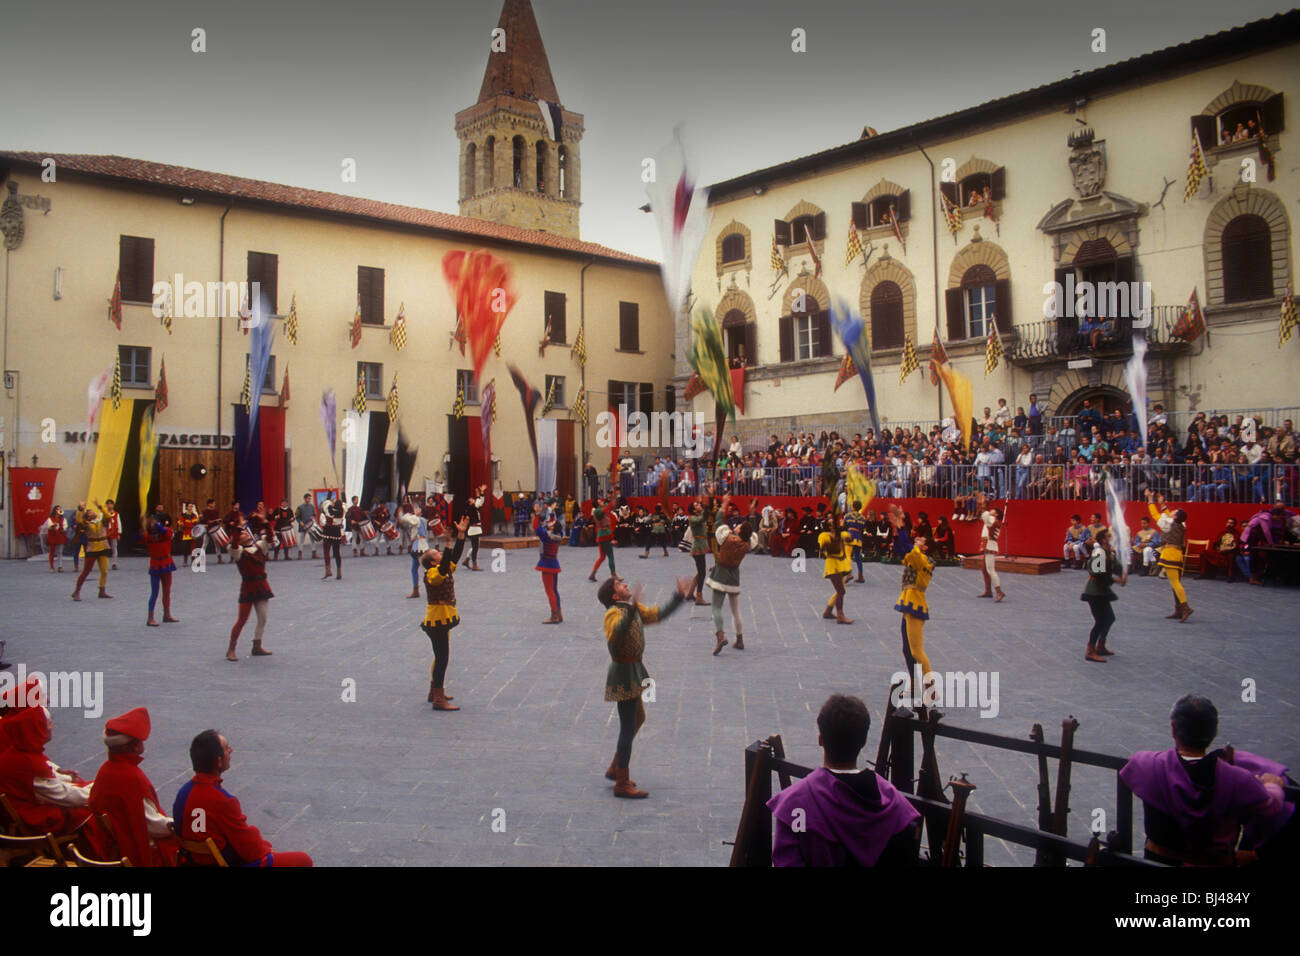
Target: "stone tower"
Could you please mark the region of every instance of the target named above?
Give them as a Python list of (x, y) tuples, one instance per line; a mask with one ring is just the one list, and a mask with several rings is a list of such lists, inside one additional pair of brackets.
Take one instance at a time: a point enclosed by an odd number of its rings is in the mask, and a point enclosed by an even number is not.
[(460, 215), (578, 238), (581, 178), (579, 145), (584, 131), (582, 115), (562, 109), (530, 0), (505, 0), (477, 103), (455, 115), (455, 128), (460, 144)]

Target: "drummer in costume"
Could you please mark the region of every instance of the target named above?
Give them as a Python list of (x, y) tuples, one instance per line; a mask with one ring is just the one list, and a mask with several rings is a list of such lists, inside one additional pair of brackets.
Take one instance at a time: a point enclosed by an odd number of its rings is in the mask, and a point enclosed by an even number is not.
[[(351, 506), (347, 509), (345, 517), (347, 531), (352, 544), (354, 557), (365, 556), (364, 543), (360, 527), (369, 520), (366, 510), (359, 505), (359, 499), (356, 495), (351, 500)], [(361, 552), (358, 556), (358, 546), (362, 547)]]
[[(917, 538), (911, 550), (903, 557), (902, 591), (893, 609), (902, 613), (901, 630), (903, 655), (909, 679), (918, 671), (923, 682), (932, 671), (931, 663), (925, 651), (923, 629), (924, 623), (930, 616), (926, 594), (935, 566), (928, 555), (929, 541), (924, 538)], [(897, 511), (900, 521), (901, 514), (895, 504), (890, 510), (891, 524)]]
[(983, 553), (982, 575), (984, 582), (984, 590), (978, 597), (984, 598), (993, 597), (996, 591), (995, 604), (1004, 599), (1005, 595), (1000, 586), (1000, 579), (996, 569), (996, 562), (999, 550), (998, 541), (1003, 525), (1003, 511), (997, 508), (985, 508), (985, 497), (982, 492), (977, 495), (977, 506), (981, 513), (982, 528), (981, 533), (981, 549)]
[(470, 517), (467, 513), (455, 524), (456, 536), (454, 548), (429, 548), (421, 558), (421, 565), (424, 569), (427, 601), (426, 613), (421, 627), (430, 638), (434, 654), (427, 700), (435, 710), (456, 711), (461, 708), (450, 703), (454, 698), (445, 694), (445, 680), (450, 648), (449, 638), (450, 630), (459, 624), (453, 575), (458, 561), (463, 553)]
[(853, 620), (844, 616), (843, 605), (845, 593), (845, 577), (851, 575), (852, 568), (849, 555), (852, 539), (850, 532), (841, 528), (838, 513), (832, 513), (828, 529), (819, 535), (818, 544), (825, 561), (824, 576), (831, 581), (834, 591), (822, 615), (823, 619), (833, 619), (842, 624), (852, 624)]
[(241, 503), (237, 501), (232, 504), (231, 510), (224, 515), (221, 520), (221, 525), (229, 540), (223, 547), (227, 548), (239, 541), (247, 523), (241, 509)]
[(428, 548), (428, 525), (424, 518), (416, 511), (408, 511), (400, 514), (398, 521), (402, 528), (402, 535), (404, 540), (410, 539), (409, 550), (411, 565), (412, 591), (406, 598), (416, 600), (419, 596), (419, 584), (421, 571), (420, 558)]
[(1165, 571), (1173, 592), (1175, 603), (1174, 613), (1165, 617), (1183, 622), (1194, 612), (1187, 603), (1187, 598), (1182, 582), (1184, 566), (1184, 550), (1186, 542), (1186, 513), (1182, 508), (1172, 511), (1168, 508), (1163, 494), (1155, 494), (1148, 488), (1146, 493), (1151, 519), (1155, 522), (1163, 540), (1159, 564)]
[(150, 596), (148, 606), (147, 626), (159, 626), (155, 618), (155, 608), (160, 589), (162, 593), (163, 619), (164, 623), (179, 623), (178, 619), (172, 616), (170, 608), (172, 578), (176, 569), (170, 553), (174, 533), (164, 519), (164, 515), (156, 513), (152, 516), (141, 515), (142, 534), (149, 557)]
[(543, 517), (542, 507), (540, 503), (534, 505), (534, 529), (541, 543), (541, 552), (535, 570), (541, 573), (543, 586), (547, 596), (551, 611), (551, 617), (541, 623), (548, 624), (562, 623), (561, 603), (558, 591), (558, 576), (561, 570), (558, 558), (558, 549), (561, 539), (556, 530), (557, 520), (554, 515)]
[(1127, 584), (1127, 573), (1112, 549), (1109, 529), (1103, 527), (1095, 533), (1093, 549), (1087, 565), (1089, 578), (1080, 599), (1089, 604), (1094, 621), (1089, 637), (1085, 660), (1104, 663), (1106, 656), (1111, 656), (1115, 653), (1106, 648), (1106, 639), (1115, 619), (1112, 603), (1117, 599), (1112, 587), (1113, 582), (1117, 577), (1121, 587)]
[[(376, 530), (382, 533), (387, 555), (392, 556), (391, 548), (392, 540), (384, 530), (391, 524), (391, 516), (384, 502), (372, 502), (372, 507), (370, 513), (370, 519), (373, 523)], [(378, 555), (380, 535), (373, 539), (376, 557)], [(365, 544), (363, 541), (363, 549)]]
[(631, 588), (621, 579), (611, 576), (598, 589), (597, 598), (607, 610), (603, 622), (611, 663), (607, 670), (604, 700), (616, 702), (619, 719), (619, 734), (615, 756), (605, 773), (606, 779), (616, 780), (614, 796), (626, 798), (645, 798), (648, 793), (637, 789), (636, 783), (629, 778), (629, 764), (633, 739), (646, 718), (642, 694), (649, 681), (649, 675), (642, 661), (645, 645), (644, 626), (663, 621), (679, 607), (691, 586), (690, 578), (677, 578), (677, 589), (667, 603), (656, 607), (648, 607), (639, 603), (641, 585)]
[(251, 612), (256, 612), (257, 622), (251, 654), (255, 656), (269, 656), (273, 653), (263, 648), (263, 637), (268, 615), (268, 602), (274, 595), (267, 581), (266, 566), (266, 557), (271, 548), (269, 533), (265, 533), (254, 541), (250, 533), (245, 532), (239, 545), (231, 545), (230, 552), (240, 573), (239, 612), (236, 623), (232, 628), (226, 659), (232, 662), (238, 661), (235, 651), (240, 633)]
[(223, 554), (225, 547), (213, 533), (221, 528), (221, 514), (215, 503), (215, 499), (209, 498), (206, 503), (205, 507), (200, 517), (200, 525), (202, 529), (203, 543), (201, 547), (205, 550), (210, 543), (220, 565), (223, 561)]
[(343, 530), (344, 510), (341, 502), (334, 498), (329, 498), (322, 504), (320, 532), (322, 536), (322, 549), (324, 554), (325, 572), (321, 580), (331, 578), (331, 552), (338, 568), (337, 579), (341, 581), (341, 543)]
[(297, 545), (294, 529), (295, 517), (287, 499), (283, 499), (278, 507), (272, 511), (269, 519), (273, 533), (274, 559), (278, 560), (282, 551), (286, 561), (290, 560), (289, 549)]

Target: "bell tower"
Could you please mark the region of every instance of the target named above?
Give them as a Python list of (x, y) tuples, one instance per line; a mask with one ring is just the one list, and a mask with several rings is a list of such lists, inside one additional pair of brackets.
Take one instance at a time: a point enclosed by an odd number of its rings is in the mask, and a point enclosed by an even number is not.
[(584, 131), (582, 115), (567, 111), (561, 106), (530, 0), (505, 0), (495, 33), (477, 103), (455, 115), (455, 130), (460, 143), (459, 214), (578, 239), (581, 189), (580, 142)]

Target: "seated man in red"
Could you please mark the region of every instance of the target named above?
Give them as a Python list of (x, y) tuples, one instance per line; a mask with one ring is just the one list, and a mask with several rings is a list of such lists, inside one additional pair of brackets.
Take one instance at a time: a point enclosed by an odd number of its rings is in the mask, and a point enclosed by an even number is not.
[(94, 781), (89, 806), (96, 815), (106, 814), (111, 821), (117, 846), (114, 851), (108, 835), (93, 827), (92, 838), (96, 850), (103, 856), (126, 856), (134, 866), (173, 865), (178, 847), (170, 819), (163, 814), (156, 791), (140, 767), (151, 727), (146, 708), (136, 708), (108, 721), (103, 739), (108, 751), (108, 759), (100, 768)]
[(230, 768), (232, 751), (228, 741), (215, 730), (205, 730), (193, 740), (190, 751), (195, 777), (180, 788), (173, 807), (178, 830), (186, 840), (201, 840), (211, 837), (229, 866), (311, 867), (312, 857), (302, 852), (275, 852), (256, 827), (248, 824), (237, 799), (223, 789), (221, 775)]
[(910, 866), (916, 864), (920, 837), (921, 817), (902, 794), (872, 769), (857, 770), (856, 761), (869, 732), (870, 716), (865, 704), (858, 698), (835, 694), (825, 702), (818, 716), (819, 744), (824, 749), (824, 765), (772, 798), (767, 805), (776, 824), (772, 856), (773, 866)]
[(12, 688), (4, 697), (5, 714), (0, 723), (0, 791), (6, 794), (14, 810), (32, 833), (62, 835), (76, 830), (90, 815), (86, 807), (90, 794), (90, 784), (73, 772), (62, 770), (51, 763), (43, 751), (51, 736), (52, 724), (48, 710), (43, 705), (43, 690), (33, 676), (23, 686)]

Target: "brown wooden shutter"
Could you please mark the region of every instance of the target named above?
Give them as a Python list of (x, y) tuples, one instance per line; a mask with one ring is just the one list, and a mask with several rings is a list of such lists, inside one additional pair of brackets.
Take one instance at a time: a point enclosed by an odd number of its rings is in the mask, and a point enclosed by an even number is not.
[(646, 415), (652, 414), (654, 410), (653, 389), (653, 383), (640, 383), (639, 410)]
[(756, 342), (756, 323), (750, 321), (744, 327), (745, 363), (748, 366), (757, 365)]
[(618, 389), (619, 383), (615, 380), (607, 380), (607, 393), (606, 404), (608, 408), (616, 410), (618, 406), (618, 400), (622, 396)]
[(1071, 349), (1073, 338), (1077, 331), (1077, 319), (1074, 315), (1075, 296), (1067, 296), (1069, 286), (1066, 281), (1067, 277), (1075, 272), (1072, 266), (1054, 269), (1054, 281), (1060, 285), (1062, 292), (1062, 299), (1056, 320), (1056, 353), (1067, 354)]
[(1206, 114), (1199, 114), (1191, 116), (1191, 123), (1192, 129), (1197, 135), (1203, 150), (1208, 149), (1218, 144), (1216, 116)]
[(371, 321), (368, 311), (370, 307), (371, 297), (371, 279), (370, 270), (363, 266), (358, 266), (357, 287), (358, 302), (363, 323)]
[(374, 269), (371, 288), (373, 321), (377, 324), (385, 324), (385, 292), (384, 283), (385, 277), (383, 269)]
[(545, 323), (549, 317), (551, 325), (550, 341), (560, 343), (567, 342), (567, 333), (566, 296), (559, 292), (547, 291), (544, 295), (543, 333), (545, 329)]
[[(119, 276), (121, 284), (121, 295), (123, 300), (130, 301), (134, 299), (134, 284), (136, 280), (137, 268), (137, 251), (133, 236), (120, 236), (119, 249)], [(181, 295), (181, 290), (174, 290), (173, 294), (178, 300)]]
[(774, 223), (774, 233), (777, 246), (787, 246), (791, 245), (791, 228), (789, 223), (785, 221), (777, 219)]
[(897, 209), (899, 222), (905, 222), (910, 220), (910, 190), (904, 190), (898, 199)]
[(947, 338), (950, 343), (962, 340), (966, 338), (962, 288), (958, 287), (946, 290), (945, 297), (947, 320)]
[(817, 332), (817, 341), (813, 357), (823, 357), (832, 355), (831, 332), (828, 311), (824, 310), (815, 314), (815, 325)]
[(261, 289), (269, 304), (270, 314), (279, 314), (278, 305), (278, 256), (273, 254), (266, 254), (264, 258), (262, 284)]
[(813, 218), (812, 236), (814, 240), (824, 240), (826, 237), (826, 217), (824, 212), (818, 212)]
[(137, 238), (136, 301), (151, 301), (154, 269), (155, 241), (151, 238)]
[(954, 182), (939, 182), (939, 188), (940, 192), (948, 201), (954, 205), (960, 205), (958, 198), (958, 184)]
[[(1121, 283), (1129, 283), (1133, 281), (1135, 273), (1135, 264), (1134, 257), (1130, 255), (1118, 258), (1116, 262), (1116, 282)], [(1129, 298), (1127, 293), (1122, 293), (1126, 299), (1127, 307), (1127, 313), (1114, 317), (1123, 320), (1130, 320), (1133, 316), (1133, 301)]]
[(793, 315), (786, 315), (779, 318), (779, 340), (780, 362), (792, 362), (794, 358), (794, 338)]
[(854, 201), (851, 205), (851, 214), (854, 225), (858, 229), (864, 229), (868, 228), (868, 212), (866, 204)]
[(620, 349), (626, 351), (639, 351), (639, 311), (637, 303), (620, 302)]
[(992, 195), (992, 200), (997, 201), (1002, 200), (1005, 196), (1005, 167), (998, 167), (991, 175), (990, 180)]
[(1000, 333), (1010, 331), (1012, 324), (1012, 312), (1009, 279), (995, 280), (995, 313)]
[(1281, 132), (1284, 127), (1283, 93), (1278, 93), (1265, 100), (1260, 109), (1261, 118), (1266, 136)]

